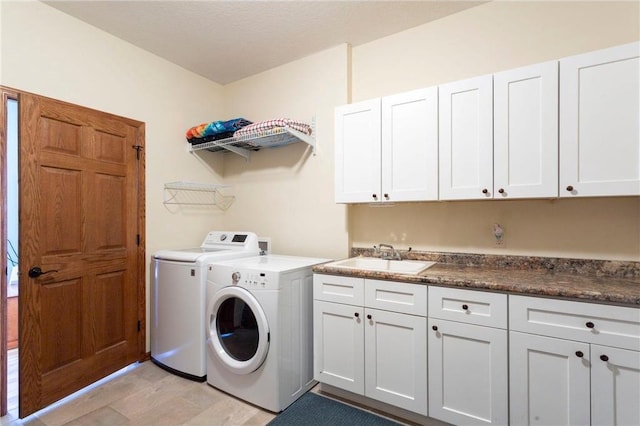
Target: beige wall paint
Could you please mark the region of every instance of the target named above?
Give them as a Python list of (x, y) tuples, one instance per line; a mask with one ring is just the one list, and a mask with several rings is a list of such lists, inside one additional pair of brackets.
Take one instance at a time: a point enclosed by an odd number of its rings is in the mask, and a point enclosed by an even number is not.
[[(187, 128), (222, 114), (222, 87), (56, 10), (40, 2), (2, 2), (0, 4), (2, 62), (0, 72), (0, 84), (22, 90), (101, 110), (145, 122), (146, 128), (146, 248), (148, 257), (159, 249), (198, 245), (207, 231), (223, 227), (223, 214), (218, 210), (210, 208), (191, 208), (162, 205), (164, 182), (183, 180), (201, 182), (214, 182), (223, 180), (211, 167), (218, 159), (205, 163), (198, 157), (187, 152), (184, 135)], [(147, 279), (147, 298), (150, 293)]]
[(241, 116), (255, 121), (283, 117), (310, 122), (315, 118), (317, 148), (314, 156), (310, 147), (302, 143), (254, 152), (248, 162), (236, 155), (226, 154), (224, 160), (224, 181), (232, 185), (236, 198), (224, 221), (226, 228), (249, 227), (261, 236), (271, 237), (273, 253), (314, 257), (341, 258), (348, 256), (348, 239), (345, 206), (334, 204), (333, 181), (334, 168), (333, 133), (333, 107), (347, 102), (347, 74), (348, 46), (342, 45), (225, 86), (226, 118)]
[(547, 1), (493, 1), (415, 28), (353, 48), (353, 102), (500, 71), (635, 41), (640, 39), (640, 1), (611, 2)]
[[(353, 100), (358, 101), (526, 65), (640, 40), (640, 2), (506, 2), (498, 1), (479, 6), (425, 25), (353, 48)], [(387, 208), (377, 208), (364, 205), (350, 206), (348, 211), (351, 244), (357, 247), (389, 242), (399, 247), (439, 251), (568, 257), (640, 261), (640, 197), (622, 198), (597, 198), (551, 201), (545, 200), (411, 203)], [(505, 229), (506, 246), (497, 248), (492, 238), (492, 224), (498, 221)]]

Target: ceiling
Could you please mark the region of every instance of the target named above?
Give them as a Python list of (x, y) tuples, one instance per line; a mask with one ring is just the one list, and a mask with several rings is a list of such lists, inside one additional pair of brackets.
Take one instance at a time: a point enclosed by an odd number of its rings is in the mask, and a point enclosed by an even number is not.
[(480, 4), (485, 1), (371, 1), (315, 1), (311, 0), (283, 1), (266, 0), (258, 1), (234, 0), (182, 1), (70, 0), (42, 0), (46, 4), (220, 84), (226, 84), (344, 43), (355, 46), (426, 23)]

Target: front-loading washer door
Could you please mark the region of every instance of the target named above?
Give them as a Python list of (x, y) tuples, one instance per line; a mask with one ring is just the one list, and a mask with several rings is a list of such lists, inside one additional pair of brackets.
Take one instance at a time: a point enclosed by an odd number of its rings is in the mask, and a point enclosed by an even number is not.
[(214, 356), (231, 372), (239, 374), (248, 374), (258, 369), (264, 361), (267, 355), (269, 347), (269, 328), (264, 311), (254, 296), (244, 288), (233, 286), (220, 289), (210, 300), (207, 312), (208, 324), (208, 345)]

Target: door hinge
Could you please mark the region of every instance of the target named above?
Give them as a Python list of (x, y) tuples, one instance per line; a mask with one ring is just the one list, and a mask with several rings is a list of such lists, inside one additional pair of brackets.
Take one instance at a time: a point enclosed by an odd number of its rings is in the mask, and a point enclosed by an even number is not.
[(132, 148), (136, 150), (136, 156), (137, 160), (140, 160), (141, 150), (142, 152), (143, 146), (139, 145), (132, 145)]
[(140, 332), (141, 330), (141, 322), (139, 319), (137, 322), (137, 331)]

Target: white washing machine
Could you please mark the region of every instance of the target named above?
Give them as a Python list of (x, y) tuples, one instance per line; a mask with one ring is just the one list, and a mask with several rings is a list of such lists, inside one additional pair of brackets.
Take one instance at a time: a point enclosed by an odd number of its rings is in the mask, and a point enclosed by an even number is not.
[(159, 366), (175, 374), (194, 380), (204, 382), (206, 378), (206, 338), (205, 319), (207, 266), (211, 261), (253, 256), (259, 254), (258, 237), (252, 232), (229, 232), (213, 231), (208, 234), (200, 247), (195, 248), (157, 251), (152, 259), (151, 276), (151, 320), (150, 329), (151, 359)]
[(323, 259), (276, 255), (261, 256), (214, 263), (209, 266), (207, 288), (207, 382), (218, 389), (273, 412), (280, 412), (305, 393), (316, 383), (313, 379), (313, 323), (312, 319), (313, 279), (312, 266), (330, 260)]

